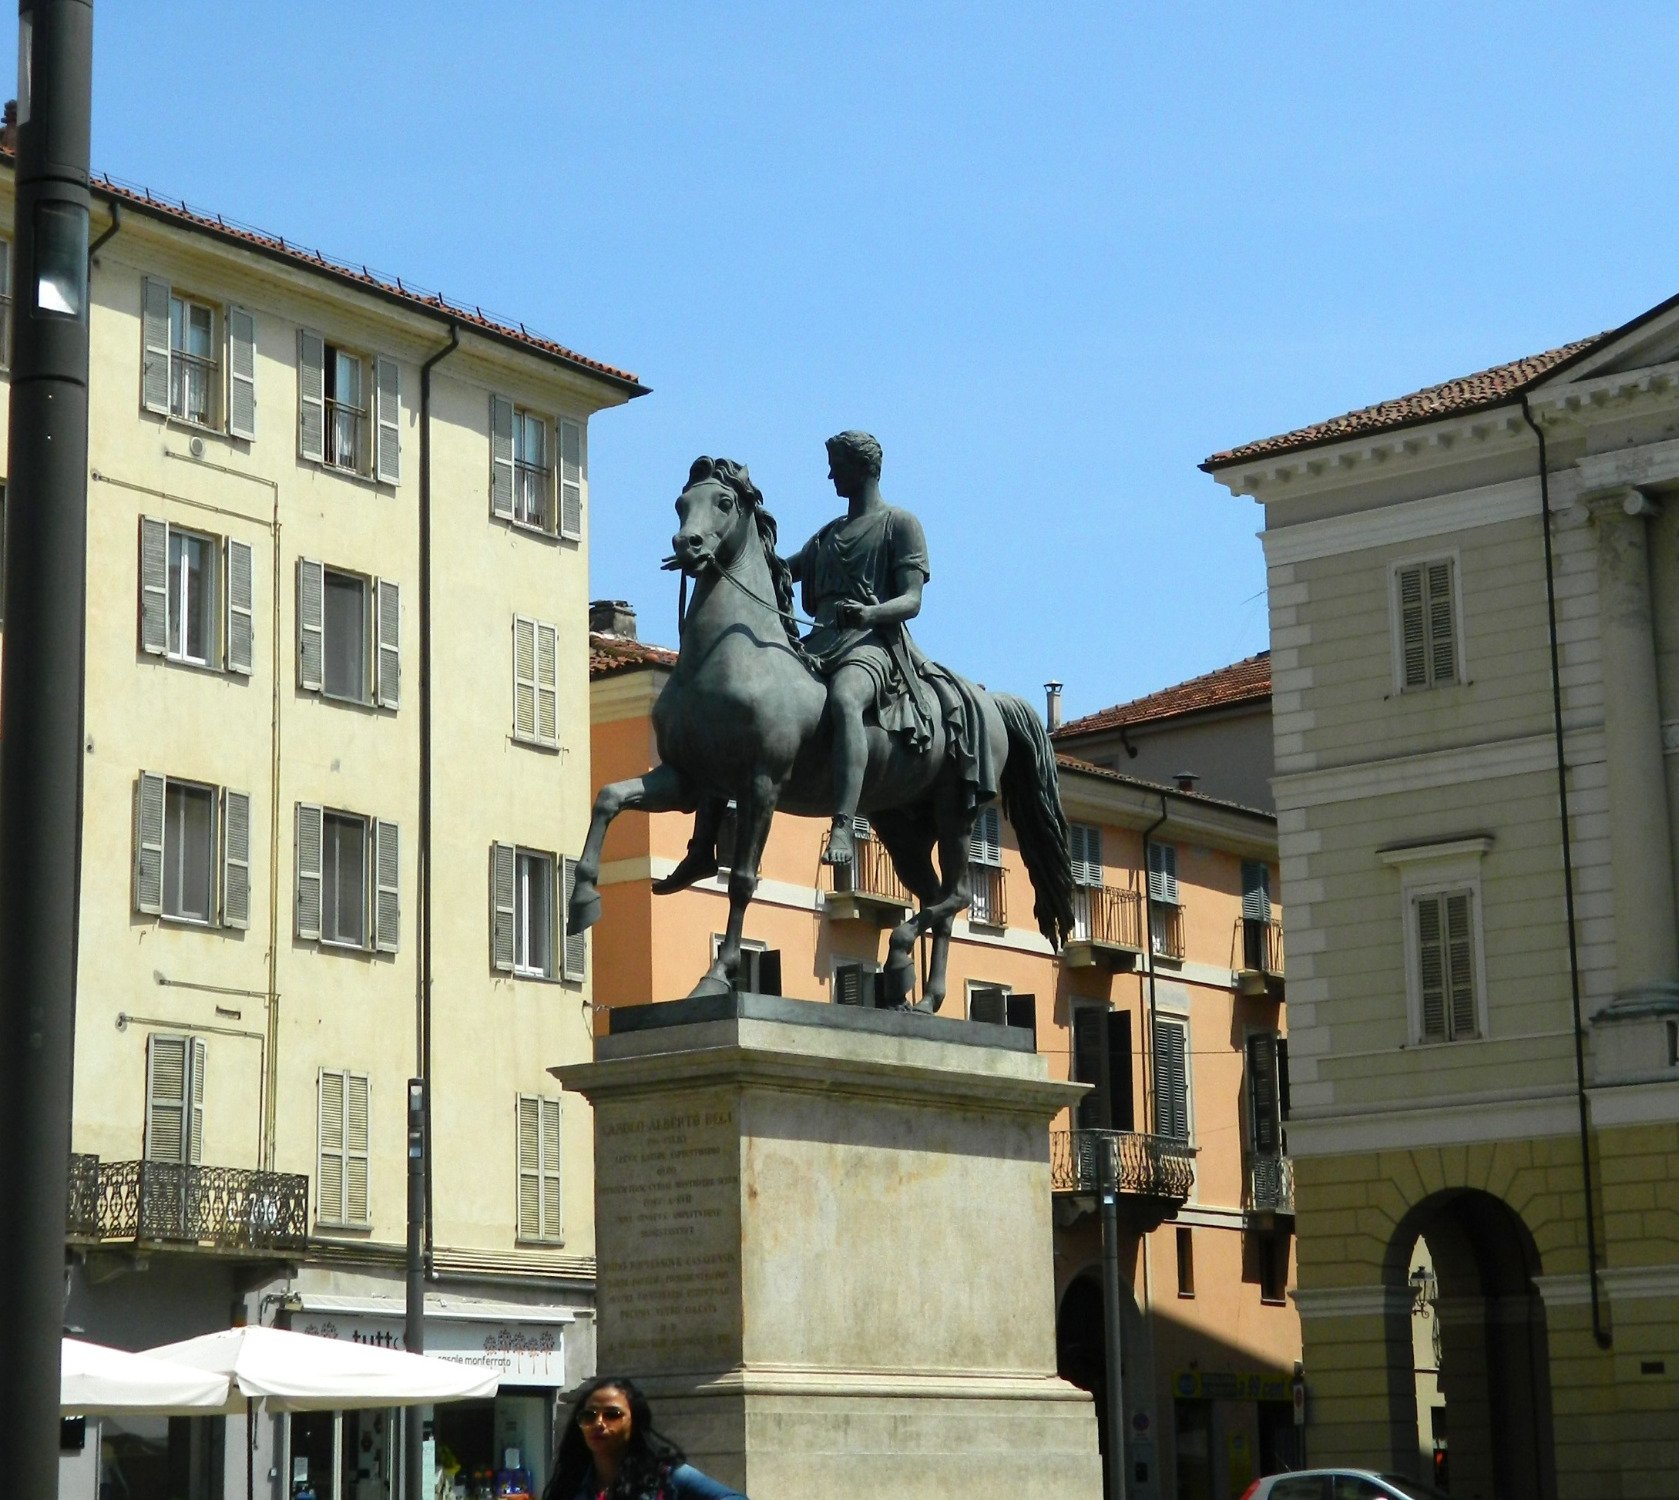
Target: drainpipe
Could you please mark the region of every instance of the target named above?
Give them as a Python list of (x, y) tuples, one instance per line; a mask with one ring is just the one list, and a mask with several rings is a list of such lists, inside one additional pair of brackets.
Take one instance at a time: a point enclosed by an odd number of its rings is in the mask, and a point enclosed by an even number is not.
[(116, 201), (112, 200), (107, 205), (111, 215), (111, 223), (101, 235), (93, 241), (89, 248), (90, 270), (98, 251), (117, 234), (121, 226), (119, 207)]
[(1525, 394), (1520, 398), (1523, 419), (1536, 436), (1538, 447), (1551, 678), (1555, 762), (1557, 777), (1561, 826), (1560, 830), (1573, 1023), (1576, 1094), (1592, 1330), (1599, 1349), (1612, 1348), (1612, 1335), (1603, 1322), (1590, 1143), (1589, 1101), (1586, 1089), (1580, 971), (1577, 941), (1568, 785), (1563, 722), (1551, 509), (1549, 497), (1546, 435), (1534, 419)]

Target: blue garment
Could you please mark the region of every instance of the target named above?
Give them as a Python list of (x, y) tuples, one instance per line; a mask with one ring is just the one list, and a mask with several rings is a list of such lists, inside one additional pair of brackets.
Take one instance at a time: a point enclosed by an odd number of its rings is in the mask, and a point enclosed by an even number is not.
[[(660, 1490), (661, 1500), (747, 1500), (746, 1496), (709, 1477), (690, 1464), (684, 1463), (669, 1471)], [(598, 1485), (591, 1474), (576, 1494), (573, 1500), (593, 1500), (598, 1491)]]

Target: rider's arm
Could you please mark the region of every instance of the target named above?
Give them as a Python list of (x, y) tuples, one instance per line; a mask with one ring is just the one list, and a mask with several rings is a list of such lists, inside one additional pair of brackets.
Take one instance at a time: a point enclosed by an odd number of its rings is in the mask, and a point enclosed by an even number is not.
[(924, 576), (918, 567), (905, 567), (899, 569), (893, 579), (898, 592), (893, 598), (860, 607), (858, 623), (864, 626), (893, 625), (913, 619), (919, 612), (921, 606)]

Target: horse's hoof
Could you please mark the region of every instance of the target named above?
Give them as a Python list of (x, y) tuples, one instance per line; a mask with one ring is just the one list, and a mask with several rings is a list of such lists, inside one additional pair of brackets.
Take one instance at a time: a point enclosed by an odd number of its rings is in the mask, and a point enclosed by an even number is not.
[(725, 978), (708, 973), (698, 982), (690, 992), (688, 998), (697, 998), (706, 996), (725, 995), (732, 993), (735, 987)]
[(909, 1008), (921, 1014), (933, 1015), (941, 1008), (943, 996), (927, 996)]
[(602, 912), (602, 900), (597, 889), (579, 884), (575, 889), (568, 911), (568, 933), (581, 933), (599, 922)]

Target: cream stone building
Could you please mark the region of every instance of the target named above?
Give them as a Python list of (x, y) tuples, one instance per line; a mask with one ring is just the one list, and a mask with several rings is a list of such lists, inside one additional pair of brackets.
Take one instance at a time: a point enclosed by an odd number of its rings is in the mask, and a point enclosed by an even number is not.
[[(635, 377), (503, 324), (133, 190), (94, 184), (85, 781), (67, 1321), (91, 1339), (136, 1349), (247, 1321), (402, 1344), (408, 1079), (428, 1083), (427, 1349), (504, 1369), (500, 1399), (438, 1412), (438, 1454), (494, 1466), (512, 1446), (541, 1474), (552, 1447), (552, 1394), (592, 1369), (592, 1139), (588, 1108), (562, 1096), (546, 1068), (591, 1053), (587, 945), (563, 931), (563, 888), (588, 817), (587, 481), (590, 416), (643, 393)], [(211, 1497), (244, 1490), (243, 1420), (105, 1422), (85, 1453), (86, 1494)], [(286, 1496), (305, 1470), (320, 1500), (388, 1494), (398, 1424), (380, 1412), (258, 1422), (259, 1493)], [(0, 158), (0, 224), (10, 224), (13, 176)]]
[[(1679, 829), (1679, 332), (1679, 298), (1609, 333), (1211, 457), (1205, 465), (1223, 485), (1262, 504), (1270, 590), (1277, 813), (1289, 932), (1294, 1147), (1311, 1457), (1411, 1470), (1437, 1448), (1453, 1496), (1614, 1500), (1673, 1495), (1679, 1458), (1679, 1034), (1679, 945), (1674, 898)], [(1430, 1261), (1440, 1336), (1437, 1401), (1419, 1376), (1411, 1329)]]
[[(990, 808), (970, 844), (973, 903), (954, 928), (945, 1015), (1029, 1029), (1052, 1077), (1090, 1084), (1089, 1094), (1051, 1129), (1055, 1281), (1059, 1373), (1105, 1400), (1106, 1364), (1098, 1190), (1105, 1160), (1117, 1163), (1127, 1492), (1132, 1500), (1225, 1500), (1258, 1474), (1297, 1463), (1290, 1384), (1300, 1350), (1298, 1318), (1285, 1296), (1292, 1279), (1293, 1180), (1285, 1135), (1288, 1098), (1281, 903), (1276, 900), (1274, 822), (1269, 813), (1062, 757), (1059, 783), (1073, 838), (1077, 934), (1054, 952), (1033, 924), (1031, 885), (1007, 820)], [(826, 823), (782, 815), (773, 822), (747, 924), (742, 988), (837, 1004), (872, 1005), (889, 929), (909, 908), (890, 862), (861, 819), (855, 865), (838, 875), (820, 862)], [(681, 998), (705, 969), (727, 916), (726, 884), (715, 877), (669, 897), (650, 891), (684, 853), (692, 819), (676, 814), (617, 818), (604, 846), (595, 975), (601, 1009)], [(637, 638), (627, 607), (603, 602), (594, 609), (593, 758), (598, 783), (641, 774), (657, 760), (649, 712), (675, 657)]]

